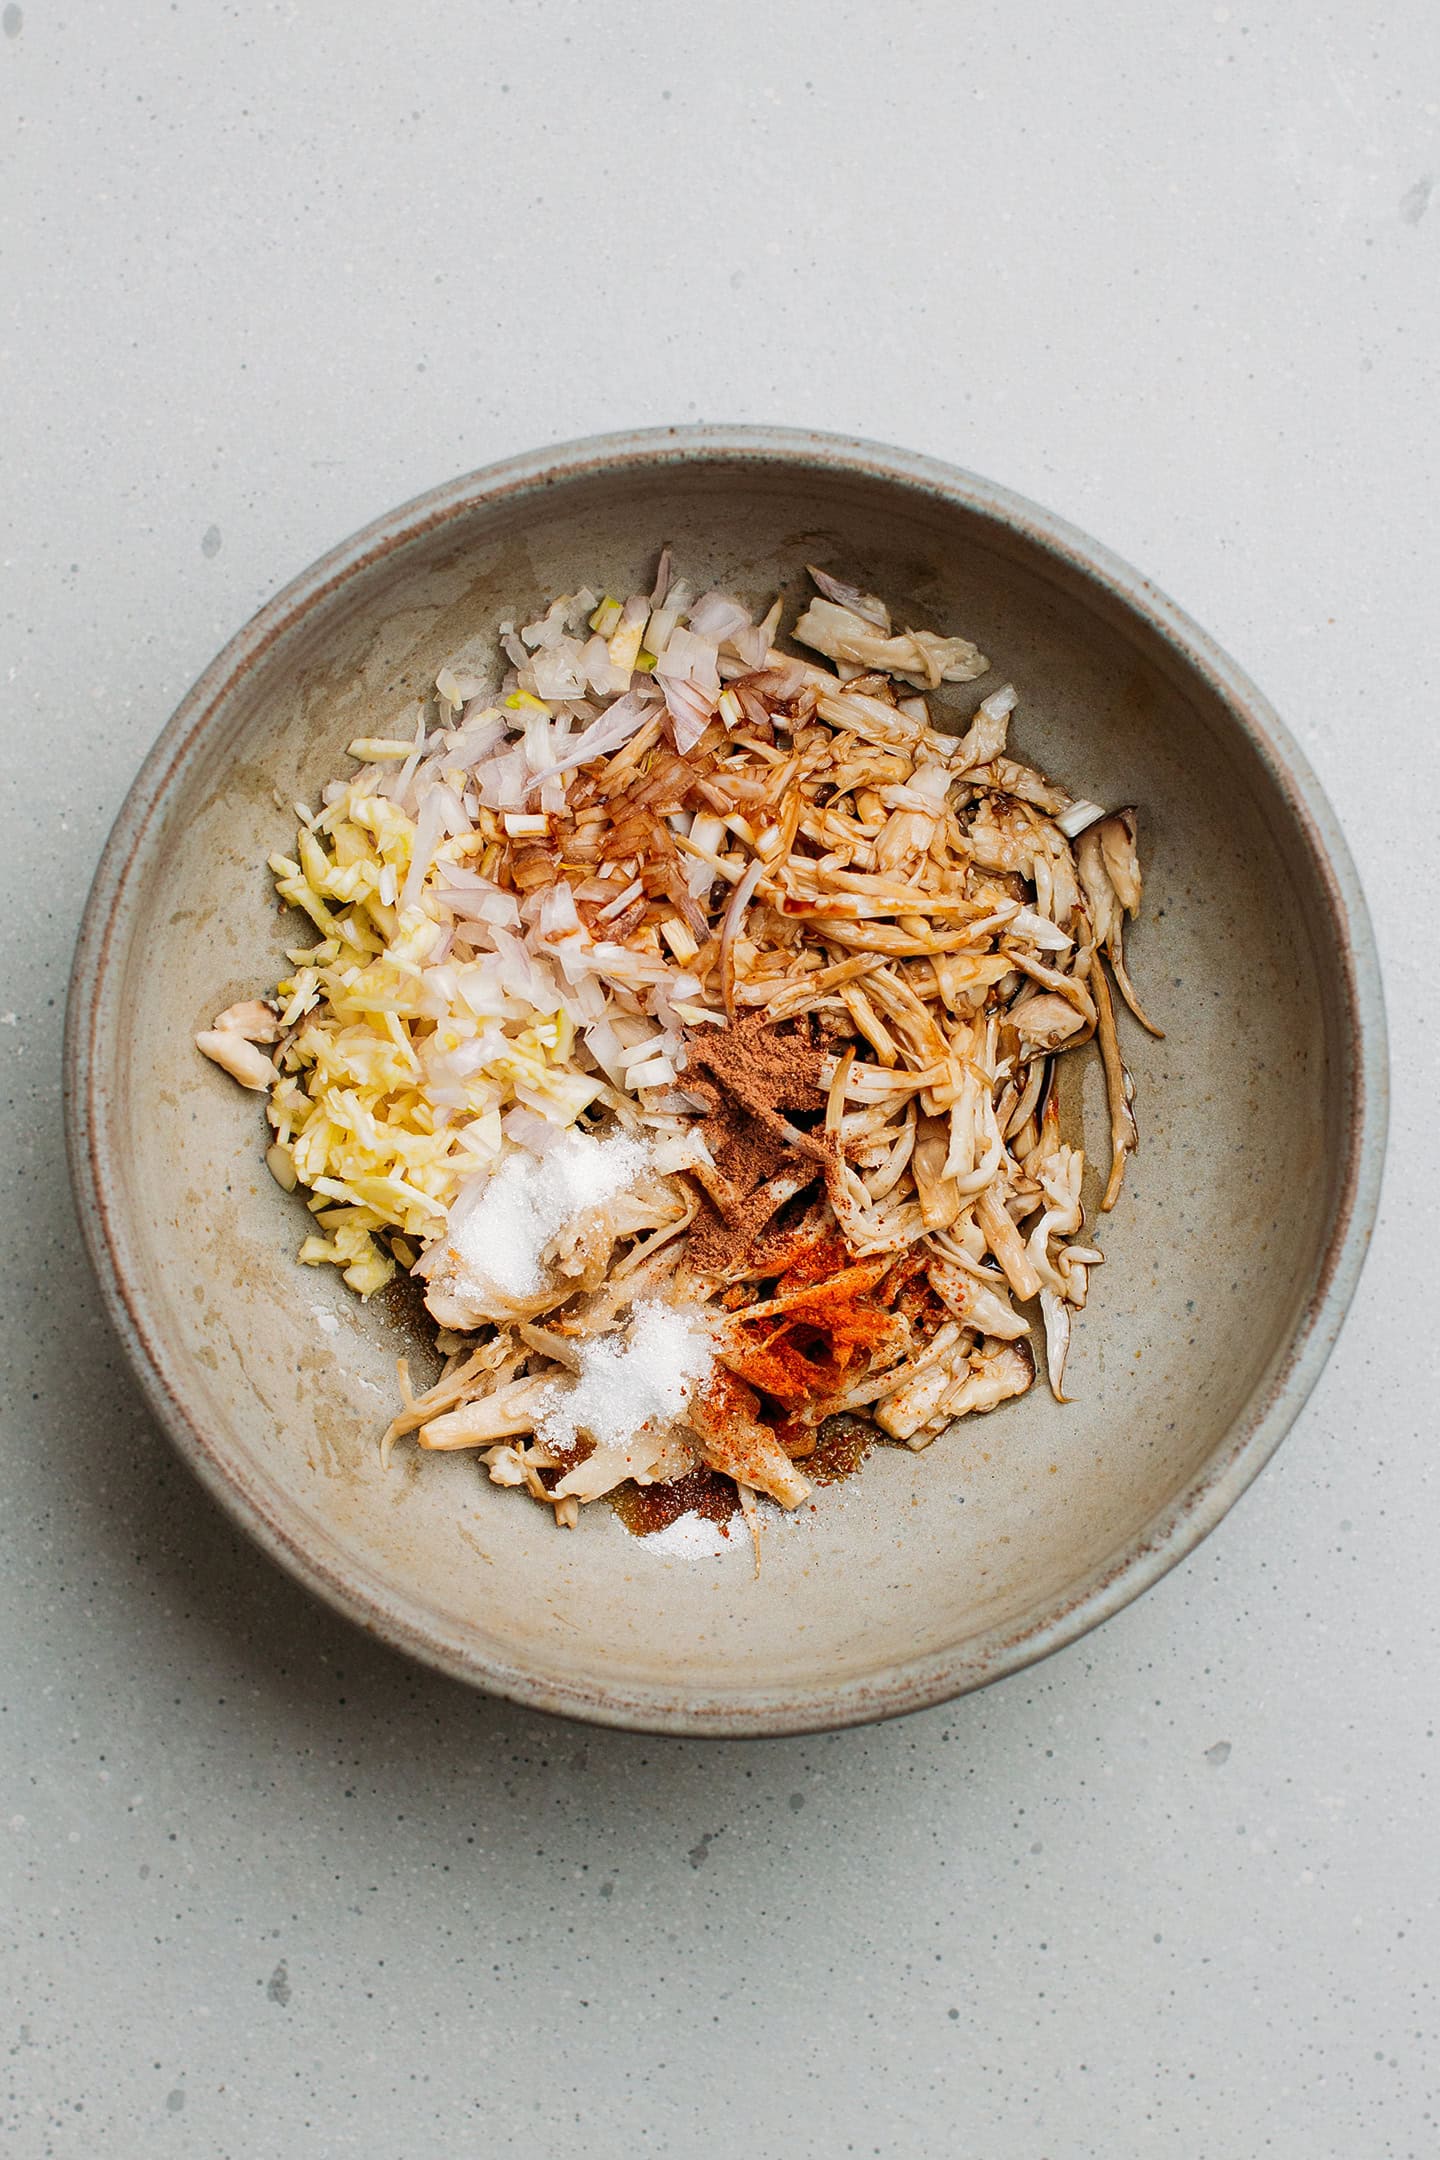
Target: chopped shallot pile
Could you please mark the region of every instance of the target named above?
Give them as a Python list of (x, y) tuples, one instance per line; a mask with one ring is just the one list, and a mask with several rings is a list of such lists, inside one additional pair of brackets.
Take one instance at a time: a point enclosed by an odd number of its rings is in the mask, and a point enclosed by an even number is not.
[(1078, 799), (1007, 752), (1014, 688), (995, 688), (958, 732), (930, 700), (990, 666), (965, 638), (894, 626), (884, 603), (824, 573), (790, 636), (827, 665), (776, 649), (781, 617), (673, 576), (667, 549), (648, 595), (565, 594), (523, 629), (501, 625), (507, 675), (462, 652), (390, 734), (349, 744), (359, 769), (298, 812), (296, 855), (270, 858), (278, 892), (315, 926), (274, 996), (233, 1005), (196, 1039), (202, 1052), (268, 1100), (271, 1172), (288, 1191), (303, 1186), (313, 1221), (300, 1261), (333, 1264), (367, 1298), (403, 1269), (422, 1279), (446, 1365), (434, 1386), (406, 1398), (384, 1441), (477, 1451), (496, 1484), (522, 1486), (570, 1527), (586, 1500), (711, 1472), (732, 1480), (754, 1528), (756, 1495), (798, 1507), (824, 1420), (849, 1411), (914, 1449), (1032, 1385), (1031, 1311), (1060, 1402), (1071, 1322), (1102, 1255), (1085, 1234), (1082, 1152), (1062, 1139), (1054, 1074), (1059, 1058), (1095, 1038), (1110, 1102), (1110, 1165), (1100, 1210), (1113, 1208), (1137, 1134), (1110, 986), (1151, 1032), (1127, 974), (1121, 933), (1142, 898), (1135, 812)]

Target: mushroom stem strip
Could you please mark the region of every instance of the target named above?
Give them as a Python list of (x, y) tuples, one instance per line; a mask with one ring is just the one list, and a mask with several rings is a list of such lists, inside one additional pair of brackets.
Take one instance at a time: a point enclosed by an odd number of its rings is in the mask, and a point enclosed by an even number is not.
[(1112, 1003), (1102, 961), (1097, 960), (1091, 975), (1097, 1021), (1097, 1029), (1108, 1100), (1111, 1138), (1111, 1165), (1107, 1184), (1100, 1204), (1103, 1212), (1112, 1211), (1120, 1194), (1127, 1158), (1138, 1148), (1139, 1136), (1131, 1105), (1132, 1083), (1120, 1056)]

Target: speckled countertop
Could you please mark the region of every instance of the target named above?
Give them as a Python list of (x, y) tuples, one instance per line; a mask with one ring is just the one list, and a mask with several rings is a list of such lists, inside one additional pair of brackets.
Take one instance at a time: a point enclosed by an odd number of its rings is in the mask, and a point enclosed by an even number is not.
[[(1437, 2151), (1440, 1822), (1436, 1449), (1435, 1004), (1429, 893), (1439, 837), (1434, 666), (1440, 247), (1440, 17), (1424, 0), (1355, 7), (920, 0), (681, 9), (627, 4), (27, 0), (0, 9), (4, 279), (3, 876), (3, 1655), (5, 2154), (272, 2156), (963, 2155), (965, 2160), (1409, 2159)], [(530, 444), (638, 422), (697, 418), (801, 422), (912, 444), (1042, 498), (1150, 571), (1255, 672), (1337, 797), (1375, 907), (1392, 1009), (1396, 1094), (1387, 1200), (1359, 1300), (1327, 1376), (1276, 1463), (1202, 1552), (1095, 1637), (981, 1697), (886, 1728), (769, 1744), (669, 1744), (571, 1728), (474, 1697), (371, 1646), (245, 1549), (154, 1433), (102, 1320), (67, 1201), (57, 1085), (65, 968), (95, 856), (140, 756), (201, 664), (259, 602), (327, 544), (427, 483)]]

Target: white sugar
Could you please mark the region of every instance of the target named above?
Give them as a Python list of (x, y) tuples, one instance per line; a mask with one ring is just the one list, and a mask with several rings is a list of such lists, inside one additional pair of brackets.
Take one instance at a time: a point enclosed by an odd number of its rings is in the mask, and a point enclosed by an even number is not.
[(565, 1446), (583, 1433), (601, 1448), (627, 1449), (640, 1433), (672, 1423), (681, 1415), (692, 1387), (710, 1368), (713, 1353), (707, 1332), (679, 1310), (656, 1303), (640, 1305), (623, 1337), (602, 1336), (578, 1346), (580, 1370), (572, 1386), (553, 1388), (543, 1400), (535, 1430), (549, 1444)]
[[(751, 1545), (748, 1536), (739, 1536), (733, 1525), (728, 1536), (725, 1526), (692, 1510), (684, 1513), (660, 1530), (646, 1534), (639, 1542), (646, 1551), (654, 1555), (693, 1558), (718, 1557), (742, 1547), (748, 1554)], [(737, 1516), (732, 1522), (738, 1526), (740, 1520)]]
[(454, 1290), (469, 1303), (484, 1304), (494, 1299), (524, 1299), (542, 1288), (541, 1255), (553, 1238), (582, 1212), (609, 1202), (633, 1184), (649, 1163), (648, 1145), (620, 1134), (601, 1140), (570, 1130), (540, 1159), (519, 1150), (508, 1157), (483, 1186), (463, 1195), (449, 1214), (448, 1241), (459, 1257)]

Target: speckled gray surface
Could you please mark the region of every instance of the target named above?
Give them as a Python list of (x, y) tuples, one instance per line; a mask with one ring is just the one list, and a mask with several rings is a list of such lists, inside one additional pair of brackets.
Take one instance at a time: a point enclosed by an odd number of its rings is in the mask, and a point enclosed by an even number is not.
[[(1439, 1955), (1434, 1246), (1422, 1240), (1437, 1062), (1430, 942), (1404, 874), (1440, 841), (1433, 698), (1440, 19), (1410, 0), (1373, 25), (1342, 8), (939, 5), (666, 11), (564, 6), (27, 4), (0, 13), (6, 267), (4, 641), (3, 1277), (5, 1998), (14, 2005), (0, 2132), (6, 2154), (546, 2154), (963, 2155), (989, 2160), (1427, 2155), (1436, 2149)], [(1086, 1643), (964, 1705), (829, 1739), (710, 1746), (580, 1731), (487, 1703), (373, 1648), (244, 1549), (151, 1430), (100, 1318), (66, 1199), (56, 1086), (65, 967), (93, 862), (135, 765), (186, 683), (253, 606), (334, 538), (433, 480), (535, 442), (662, 417), (792, 420), (914, 444), (1037, 495), (1152, 572), (1256, 673), (1338, 799), (1371, 896), (1387, 967), (1396, 1081), (1390, 1178), (1371, 1265), (1337, 1355), (1277, 1462), (1198, 1556)], [(898, 125), (877, 151), (869, 99), (889, 83)]]

